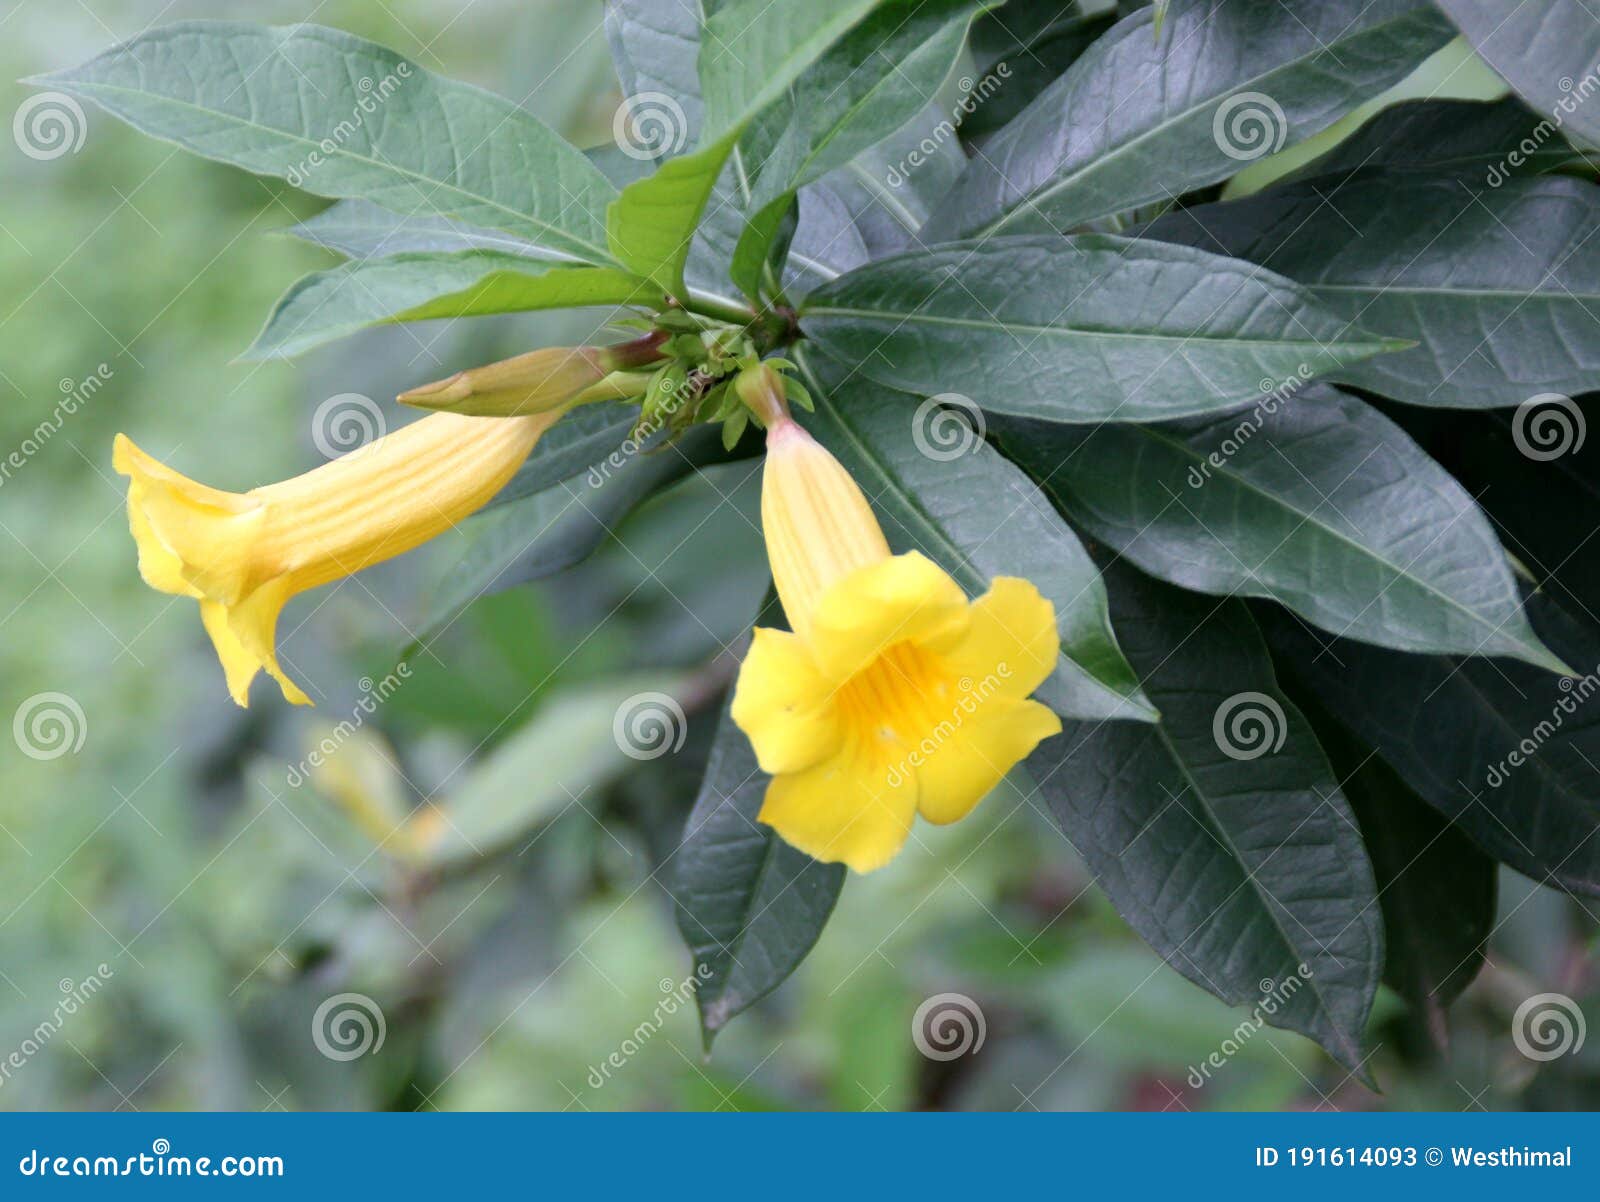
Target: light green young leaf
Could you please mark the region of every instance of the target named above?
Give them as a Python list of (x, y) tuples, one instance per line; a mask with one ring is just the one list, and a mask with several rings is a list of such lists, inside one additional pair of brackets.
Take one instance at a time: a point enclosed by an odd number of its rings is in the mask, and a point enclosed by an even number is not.
[(787, 89), (809, 65), (885, 0), (735, 0), (708, 18), (699, 51), (699, 72), (705, 109), (702, 145), (696, 152), (668, 160), (656, 173), (625, 188), (607, 211), (607, 240), (617, 260), (675, 296), (683, 292), (683, 268), (694, 233), (718, 177), (746, 124)]
[(798, 80), (784, 100), (768, 109), (750, 132), (764, 135), (754, 147), (748, 134), (741, 146), (758, 175), (749, 207), (751, 215), (740, 238), (733, 262), (733, 279), (749, 295), (772, 254), (776, 238), (797, 190), (886, 139), (918, 115), (935, 95), (960, 54), (969, 26), (981, 8), (981, 0), (895, 0), (871, 15), (818, 60)]
[(292, 357), (318, 345), (374, 325), (529, 310), (622, 304), (645, 299), (649, 285), (618, 269), (544, 262), (498, 251), (474, 250), (458, 253), (417, 253), (354, 261), (302, 278), (278, 301), (245, 359)]

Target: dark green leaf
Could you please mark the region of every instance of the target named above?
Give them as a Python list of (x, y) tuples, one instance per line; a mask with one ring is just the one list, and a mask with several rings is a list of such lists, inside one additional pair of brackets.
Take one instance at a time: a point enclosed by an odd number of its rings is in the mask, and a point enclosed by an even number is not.
[(1295, 173), (1294, 179), (1347, 174), (1367, 168), (1457, 176), (1465, 180), (1497, 187), (1508, 176), (1540, 174), (1582, 164), (1582, 158), (1558, 132), (1514, 98), (1491, 102), (1460, 100), (1410, 100), (1382, 110), (1334, 148)]
[(779, 131), (766, 155), (757, 164), (756, 202), (760, 205), (828, 173), (893, 134), (924, 109), (949, 73), (963, 45), (967, 29), (984, 0), (892, 0), (862, 22), (799, 77), (786, 99), (769, 111)]
[(77, 68), (42, 77), (38, 82), (92, 99), (136, 128), (211, 158), (284, 179), (316, 195), (365, 198), (397, 212), (454, 216), (472, 224), (501, 229), (571, 258), (603, 265), (610, 262), (601, 217), (615, 190), (578, 150), (509, 101), (468, 85), (432, 75), (398, 54), (348, 34), (308, 24), (271, 28), (235, 22), (182, 22), (148, 31)]
[(692, 146), (697, 141), (703, 116), (697, 65), (704, 11), (701, 0), (605, 0), (605, 30), (625, 100), (646, 97), (665, 99), (657, 102), (670, 127), (676, 117), (671, 106), (675, 104), (682, 123), (677, 129), (665, 129), (665, 151), (673, 150), (671, 143), (681, 138), (683, 145)]
[(671, 892), (677, 903), (677, 923), (693, 955), (698, 983), (696, 997), (707, 1044), (730, 1020), (782, 984), (814, 946), (838, 898), (846, 873), (843, 865), (821, 864), (783, 842), (770, 828), (755, 821), (769, 780), (758, 768), (748, 742), (724, 711), (701, 788), (675, 859)]
[(281, 231), (352, 258), (367, 259), (406, 253), (447, 253), (474, 250), (491, 250), (538, 259), (551, 259), (550, 253), (536, 245), (495, 230), (471, 226), (452, 218), (426, 214), (402, 215), (363, 200), (339, 201), (310, 219)]
[(989, 411), (1068, 422), (1138, 421), (1219, 411), (1260, 397), (1259, 382), (1322, 372), (1400, 346), (1368, 335), (1319, 306), (1304, 288), (1248, 264), (1194, 251), (1174, 255), (1168, 245), (1096, 235), (1073, 237), (1006, 237), (942, 246), (870, 263), (814, 290), (801, 312), (803, 329), (829, 354), (884, 384), (921, 394), (959, 392)]
[(1385, 981), (1413, 1005), (1437, 1048), (1447, 1043), (1446, 1008), (1471, 983), (1484, 963), (1486, 946), (1496, 920), (1497, 865), (1437, 811), (1427, 806), (1378, 755), (1347, 734), (1314, 702), (1298, 697), (1337, 773), (1343, 791), (1357, 817), (1378, 885), (1386, 939)]
[(1600, 145), (1600, 113), (1588, 102), (1600, 88), (1595, 68), (1600, 59), (1600, 18), (1584, 0), (1540, 0), (1510, 4), (1505, 0), (1439, 0), (1440, 5), (1481, 56), (1541, 115), (1571, 127), (1592, 145)]
[(622, 304), (643, 299), (649, 291), (647, 283), (618, 269), (545, 262), (489, 249), (452, 253), (416, 253), (354, 261), (301, 279), (279, 300), (245, 358), (291, 357), (323, 343), (374, 325), (505, 312)]
[[(1596, 512), (1600, 510), (1600, 440), (1583, 436), (1594, 409), (1586, 402), (1575, 414), (1556, 401), (1513, 412), (1493, 411), (1474, 413), (1394, 406), (1394, 415), (1426, 450), (1473, 494), (1495, 525), (1511, 557), (1530, 574), (1538, 591), (1546, 593), (1570, 614), (1600, 615), (1600, 539), (1594, 538)], [(1550, 438), (1538, 437), (1542, 427)], [(1600, 627), (1591, 615), (1589, 624)]]
[(1451, 820), (1489, 854), (1541, 883), (1592, 896), (1600, 895), (1600, 705), (1594, 695), (1600, 691), (1600, 641), (1535, 595), (1528, 603), (1538, 632), (1559, 652), (1581, 666), (1587, 675), (1562, 679), (1516, 664), (1495, 664), (1483, 659), (1400, 654), (1322, 635), (1282, 615), (1263, 614), (1280, 661), (1312, 688), (1339, 720), (1379, 752), (1417, 794)]
[(1291, 10), (1277, 0), (1178, 0), (1158, 33), (1151, 9), (1132, 14), (1103, 36), (992, 141), (934, 215), (924, 235), (927, 241), (999, 233), (1062, 231), (1225, 179), (1253, 159), (1317, 132), (1368, 98), (1397, 82), (1452, 36), (1449, 23), (1424, 0), (1326, 0)]
[(1600, 220), (1600, 189), (1578, 180), (1554, 177), (1511, 179), (1488, 191), (1454, 177), (1375, 172), (1344, 181), (1311, 181), (1233, 202), (1198, 207), (1155, 221), (1144, 234), (1254, 261), (1303, 283), (1324, 306), (1364, 325), (1419, 342), (1416, 348), (1332, 372), (1332, 378), (1413, 404), (1458, 407), (1511, 406), (1545, 391), (1569, 394), (1600, 388), (1600, 346), (1595, 315), (1600, 312), (1600, 241), (1591, 236)]
[(970, 139), (994, 132), (1013, 119), (1109, 28), (1115, 19), (1114, 6), (1104, 0), (1013, 0), (980, 18), (973, 26), (971, 44), (979, 80), (972, 93), (975, 103), (960, 125), (962, 136)]
[(893, 0), (860, 24), (802, 74), (786, 98), (766, 112), (744, 143), (747, 159), (759, 172), (751, 203), (755, 210), (740, 239), (734, 262), (734, 278), (749, 296), (758, 294), (751, 282), (774, 254), (773, 244), (796, 190), (845, 164), (905, 126), (922, 111), (950, 71), (964, 43), (967, 29), (981, 5), (980, 0)]
[[(1374, 880), (1353, 817), (1308, 723), (1277, 688), (1269, 656), (1242, 602), (1199, 599), (1118, 566), (1106, 573), (1122, 645), (1163, 717), (1158, 725), (1074, 722), (1025, 761), (1036, 788), (1119, 912), (1175, 969), (1231, 1004), (1255, 1004), (1264, 1021), (1309, 1034), (1352, 1071), (1364, 1064), (1363, 1032), (1383, 964), (1383, 939)], [(1263, 1013), (1269, 997), (1276, 1013)]]
[(1512, 656), (1559, 672), (1563, 665), (1539, 642), (1523, 613), (1515, 578), (1491, 526), (1469, 494), (1394, 424), (1357, 398), (1314, 385), (1290, 398), (1276, 392), (1250, 411), (1199, 421), (1153, 425), (1108, 424), (1096, 428), (1022, 423), (1002, 425), (1001, 444), (1030, 469), (1088, 531), (1152, 574), (1200, 592), (1272, 597), (1335, 634), (1406, 650)]
[(1063, 715), (1087, 719), (1118, 717), (1151, 721), (1155, 715), (1116, 644), (1098, 571), (1078, 540), (1024, 474), (992, 450), (973, 423), (982, 424), (982, 415), (887, 391), (803, 351), (798, 354), (818, 407), (804, 422), (840, 460), (873, 501), (895, 549), (920, 551), (949, 571), (971, 597), (986, 591), (995, 575), (1027, 577), (1055, 604), (1063, 655), (1055, 675), (1040, 689), (1040, 697)]

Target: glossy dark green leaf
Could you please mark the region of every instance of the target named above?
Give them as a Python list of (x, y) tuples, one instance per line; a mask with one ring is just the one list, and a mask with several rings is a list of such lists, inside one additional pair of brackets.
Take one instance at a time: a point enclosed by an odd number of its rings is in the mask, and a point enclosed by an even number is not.
[(673, 861), (671, 893), (677, 904), (677, 924), (693, 955), (698, 983), (696, 997), (707, 1044), (728, 1022), (786, 980), (816, 943), (841, 891), (846, 873), (842, 865), (820, 863), (784, 843), (770, 828), (755, 821), (769, 780), (759, 769), (748, 741), (724, 711), (702, 785)]
[(1314, 690), (1337, 719), (1382, 755), (1416, 793), (1451, 820), (1487, 853), (1541, 883), (1591, 896), (1600, 895), (1600, 702), (1600, 639), (1535, 595), (1528, 604), (1540, 635), (1586, 674), (1562, 679), (1522, 665), (1492, 663), (1483, 659), (1401, 654), (1326, 636), (1282, 615), (1262, 614), (1280, 661)]
[(826, 362), (816, 363), (802, 351), (800, 357), (817, 409), (804, 423), (838, 457), (873, 501), (894, 550), (919, 550), (950, 572), (971, 597), (986, 591), (995, 575), (1022, 576), (1034, 582), (1055, 605), (1063, 655), (1054, 676), (1039, 691), (1040, 698), (1064, 715), (1086, 719), (1119, 717), (1151, 721), (1155, 715), (1116, 643), (1098, 570), (1075, 535), (1023, 473), (988, 446), (974, 425), (982, 415), (890, 391)]
[(798, 195), (798, 220), (785, 265), (784, 288), (791, 299), (802, 299), (814, 288), (866, 262), (870, 254), (855, 215), (841, 193), (826, 179), (809, 186)]
[(1010, 0), (1005, 5), (984, 15), (973, 26), (971, 42), (977, 77), (971, 93), (975, 102), (959, 126), (963, 137), (973, 138), (994, 132), (1020, 114), (1028, 104), (1067, 69), (1115, 20), (1115, 6), (1107, 0)]
[(1558, 177), (1514, 178), (1487, 190), (1458, 177), (1376, 172), (1330, 183), (1314, 180), (1224, 204), (1199, 206), (1155, 221), (1144, 234), (1258, 262), (1307, 286), (1321, 304), (1368, 327), (1418, 342), (1416, 348), (1331, 372), (1331, 377), (1412, 404), (1457, 407), (1513, 406), (1541, 392), (1574, 394), (1600, 387), (1600, 242), (1591, 236), (1600, 219), (1600, 189), (1579, 180)]
[(1294, 174), (1295, 179), (1348, 174), (1363, 169), (1454, 175), (1478, 185), (1496, 186), (1510, 176), (1533, 175), (1581, 165), (1582, 157), (1560, 133), (1514, 98), (1490, 102), (1463, 100), (1409, 100), (1381, 110), (1350, 136)]
[(827, 189), (849, 215), (855, 233), (874, 259), (918, 246), (917, 235), (937, 201), (958, 178), (967, 161), (959, 139), (949, 129), (947, 115), (931, 104), (907, 125), (876, 146), (802, 190), (802, 211), (806, 196), (817, 189)]
[(1120, 21), (990, 142), (931, 220), (923, 237), (930, 241), (973, 235), (1066, 230), (1225, 179), (1256, 158), (1323, 129), (1365, 100), (1397, 82), (1452, 36), (1450, 24), (1424, 0), (1332, 0), (1291, 8), (1273, 0), (1177, 0), (1158, 32), (1149, 8)]
[(759, 171), (755, 202), (762, 204), (818, 178), (887, 138), (925, 108), (950, 72), (965, 41), (967, 29), (984, 0), (891, 0), (851, 31), (798, 78), (787, 96), (769, 112), (778, 130), (767, 153), (754, 165)]
[(507, 99), (431, 74), (401, 55), (343, 32), (306, 24), (272, 28), (242, 23), (190, 21), (152, 29), (78, 67), (36, 81), (95, 101), (133, 126), (204, 156), (284, 179), (316, 195), (365, 198), (397, 212), (424, 212), (506, 231), (568, 257), (603, 265), (610, 262), (602, 220), (615, 190), (580, 152)]
[(1046, 741), (1025, 763), (1036, 789), (1119, 912), (1178, 971), (1232, 1005), (1254, 1005), (1264, 1021), (1308, 1034), (1353, 1071), (1364, 1065), (1363, 1031), (1383, 966), (1383, 938), (1374, 880), (1354, 819), (1308, 723), (1278, 689), (1269, 656), (1242, 602), (1202, 598), (1147, 579), (1120, 565), (1107, 571), (1114, 617), (1124, 648), (1163, 718), (1159, 724), (1069, 723), (1060, 737)]
[(1335, 634), (1406, 650), (1509, 656), (1559, 671), (1562, 665), (1538, 640), (1524, 615), (1515, 577), (1492, 528), (1469, 494), (1394, 424), (1359, 399), (1323, 386), (1312, 386), (1287, 399), (1274, 393), (1255, 409), (1200, 421), (1143, 425), (1061, 426), (1032, 423), (1002, 424), (1000, 443), (1052, 491), (1075, 521), (1143, 569), (1176, 584), (1208, 593), (1271, 597)]
[[(1600, 441), (1585, 434), (1596, 417), (1589, 397), (1573, 411), (1555, 401), (1515, 412), (1493, 411), (1474, 413), (1393, 406), (1394, 416), (1430, 454), (1470, 491), (1494, 523), (1508, 553), (1530, 575), (1538, 591), (1548, 594), (1567, 612), (1582, 616), (1600, 614), (1600, 538), (1594, 537), (1596, 512), (1600, 512)], [(1542, 427), (1550, 437), (1538, 438)]]
[(1243, 262), (1154, 242), (1085, 234), (1074, 238), (1006, 237), (941, 246), (869, 263), (813, 291), (802, 308), (802, 329), (828, 354), (885, 384), (918, 394), (961, 393), (989, 411), (1063, 422), (1142, 421), (1219, 411), (1258, 398), (1260, 380), (1323, 372), (1394, 347), (1334, 316), (1299, 286)]
[(1516, 0), (1439, 0), (1439, 5), (1472, 44), (1477, 53), (1541, 115), (1570, 126), (1592, 145), (1600, 145), (1600, 112), (1589, 102), (1600, 89), (1600, 76), (1595, 75), (1600, 58), (1600, 17), (1585, 0)]
[(1313, 724), (1357, 819), (1377, 882), (1384, 923), (1386, 951), (1384, 981), (1411, 1003), (1436, 1047), (1447, 1045), (1446, 1007), (1471, 983), (1484, 963), (1487, 943), (1496, 921), (1498, 865), (1437, 811), (1426, 805), (1376, 753), (1347, 734), (1321, 707), (1291, 692)]
[(616, 306), (645, 299), (650, 292), (647, 283), (619, 269), (547, 262), (494, 250), (472, 250), (455, 253), (414, 253), (359, 260), (301, 278), (276, 304), (246, 358), (292, 357), (323, 343), (375, 325), (520, 311), (591, 306)]

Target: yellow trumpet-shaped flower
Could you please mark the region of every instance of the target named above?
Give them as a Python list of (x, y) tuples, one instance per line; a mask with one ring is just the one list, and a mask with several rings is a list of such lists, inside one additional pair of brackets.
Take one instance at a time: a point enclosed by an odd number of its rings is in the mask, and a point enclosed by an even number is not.
[(442, 413), (430, 415), (303, 475), (241, 493), (227, 492), (194, 482), (156, 460), (119, 433), (114, 446), (114, 468), (129, 478), (129, 519), (144, 580), (159, 591), (199, 599), (202, 621), (216, 648), (233, 701), (245, 707), (250, 683), (260, 670), (274, 677), (291, 703), (310, 704), (306, 694), (280, 669), (275, 650), (275, 628), (280, 611), (290, 597), (409, 551), (482, 507), (505, 485), (561, 411), (524, 417), (498, 419)]
[(1054, 608), (1029, 581), (996, 577), (989, 592), (972, 602), (946, 572), (919, 553), (892, 554), (867, 501), (844, 467), (786, 414), (769, 413), (761, 518), (774, 580), (793, 632), (759, 628), (738, 677), (731, 716), (750, 739), (761, 768), (772, 775), (759, 817), (791, 844), (812, 856), (866, 873), (886, 863), (902, 848), (917, 814), (938, 825), (964, 818), (1039, 741), (1062, 730), (1056, 714), (1028, 696), (1052, 672), (1060, 652)]

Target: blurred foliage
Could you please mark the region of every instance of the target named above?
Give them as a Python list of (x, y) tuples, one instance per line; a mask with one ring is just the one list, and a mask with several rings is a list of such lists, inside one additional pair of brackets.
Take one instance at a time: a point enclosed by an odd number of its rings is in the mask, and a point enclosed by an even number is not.
[[(1596, 926), (1572, 901), (1506, 874), (1491, 964), (1454, 1010), (1450, 1051), (1440, 1055), (1394, 1004), (1379, 1006), (1375, 1095), (1298, 1037), (1263, 1028), (1197, 1087), (1190, 1076), (1244, 1019), (1165, 968), (1112, 914), (1049, 819), (1002, 791), (960, 828), (927, 831), (888, 872), (851, 880), (818, 948), (791, 982), (702, 1053), (663, 875), (692, 800), (726, 676), (721, 652), (745, 630), (765, 588), (750, 464), (730, 464), (684, 484), (637, 514), (590, 560), (552, 580), (483, 600), (426, 645), (369, 717), (359, 703), (391, 674), (462, 538), (303, 599), (285, 615), (283, 656), (320, 703), (309, 715), (267, 699), (235, 712), (192, 611), (139, 583), (108, 449), (117, 429), (198, 477), (239, 489), (314, 465), (310, 413), (338, 392), (389, 400), (401, 388), (537, 343), (589, 334), (572, 316), (434, 325), (370, 333), (294, 366), (233, 363), (283, 285), (331, 257), (272, 234), (321, 206), (281, 185), (194, 160), (91, 112), (82, 152), (38, 162), (7, 146), (0, 212), (2, 446), (36, 446), (0, 486), (0, 672), (7, 715), (41, 692), (66, 693), (83, 711), (83, 748), (43, 761), (0, 746), (0, 1024), (1, 1108), (988, 1108), (1579, 1107), (1600, 1105), (1600, 1037), (1578, 1055), (1539, 1065), (1512, 1049), (1510, 1011), (1538, 988), (1577, 994), (1598, 1029), (1600, 1006), (1582, 965)], [(317, 19), (399, 47), (435, 69), (505, 91), (584, 145), (606, 140), (617, 97), (593, 0), (372, 5), (343, 0), (318, 7)], [(288, 3), (159, 5), (153, 1), (14, 8), (0, 50), (7, 79), (77, 61), (156, 20), (228, 13), (289, 22), (307, 14)], [(618, 697), (667, 688), (690, 700), (685, 745), (653, 760), (618, 758), (609, 730)], [(926, 997), (965, 993), (985, 1016), (982, 1050), (949, 1062), (923, 1057), (911, 1038), (912, 1016)], [(364, 994), (382, 1014), (383, 1044), (352, 1060), (328, 1056), (316, 1026), (320, 1006), (344, 993)], [(109, 382), (46, 438), (38, 434), (62, 398), (97, 372)], [(56, 1027), (57, 1002), (104, 963), (108, 984)], [(336, 748), (314, 769), (306, 759), (326, 739)], [(7, 112), (27, 93), (6, 83)]]

